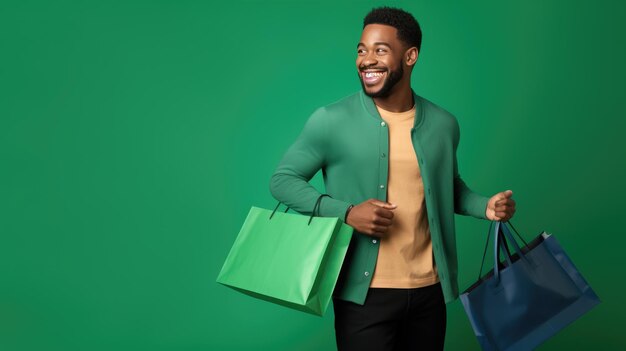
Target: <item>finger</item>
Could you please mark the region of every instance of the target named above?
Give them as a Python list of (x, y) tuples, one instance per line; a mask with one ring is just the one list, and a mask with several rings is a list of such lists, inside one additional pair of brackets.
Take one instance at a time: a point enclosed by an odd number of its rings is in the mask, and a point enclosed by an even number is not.
[(388, 228), (389, 227), (373, 225), (375, 226), (372, 226), (371, 233), (373, 235), (378, 235), (382, 236), (386, 234), (388, 232)]
[(392, 223), (391, 219), (382, 217), (378, 217), (372, 222), (375, 224), (381, 226), (390, 226)]
[(508, 214), (508, 216), (507, 220), (511, 219), (514, 215), (515, 214), (515, 210), (512, 211), (512, 212)]
[(496, 213), (495, 211), (495, 216), (500, 219), (497, 220), (500, 220), (506, 217), (507, 216), (507, 212), (503, 211), (497, 211)]
[(497, 206), (493, 209), (497, 212), (506, 212), (512, 209), (514, 209), (514, 206), (502, 205), (501, 206)]
[(507, 205), (514, 206), (516, 203), (513, 199), (509, 198), (505, 198), (498, 200), (495, 204), (496, 206), (501, 205)]
[(396, 205), (391, 203), (385, 202), (378, 200), (371, 200), (370, 203), (379, 207), (389, 209), (394, 209), (398, 206)]
[(516, 203), (512, 200), (505, 200), (507, 201), (502, 201), (495, 204), (494, 207), (496, 209), (510, 208), (514, 208), (516, 207)]
[(513, 217), (514, 211), (510, 212), (509, 211), (505, 212), (499, 212), (494, 215), (500, 219), (497, 220), (503, 221), (507, 221), (511, 218)]
[(496, 193), (498, 194), (494, 195), (492, 199), (496, 201), (494, 202), (498, 202), (503, 200), (508, 199), (512, 196), (513, 192), (510, 190), (505, 190), (507, 191)]
[(377, 208), (374, 210), (374, 214), (380, 217), (391, 219), (394, 217), (394, 213), (390, 210), (389, 210), (382, 208)]
[(511, 208), (506, 206), (502, 206), (497, 208), (496, 208), (494, 212), (497, 214), (503, 213), (507, 213), (510, 209)]
[(507, 206), (501, 205), (499, 206), (495, 206), (494, 208), (494, 212), (502, 212), (506, 210)]
[(502, 218), (495, 213), (494, 213), (488, 218), (492, 221), (500, 221), (501, 219)]
[(501, 201), (506, 198), (503, 192), (501, 192), (496, 194), (490, 199), (492, 200), (494, 204), (500, 201)]

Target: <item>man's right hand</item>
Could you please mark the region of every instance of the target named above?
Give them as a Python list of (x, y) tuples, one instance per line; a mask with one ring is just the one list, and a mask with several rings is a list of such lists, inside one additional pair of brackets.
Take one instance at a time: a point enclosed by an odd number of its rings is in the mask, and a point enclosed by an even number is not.
[(359, 232), (362, 233), (374, 236), (382, 237), (387, 233), (390, 226), (391, 226), (394, 215), (393, 211), (397, 206), (393, 204), (374, 199), (369, 199), (353, 207), (349, 212), (346, 220), (347, 224), (351, 226)]

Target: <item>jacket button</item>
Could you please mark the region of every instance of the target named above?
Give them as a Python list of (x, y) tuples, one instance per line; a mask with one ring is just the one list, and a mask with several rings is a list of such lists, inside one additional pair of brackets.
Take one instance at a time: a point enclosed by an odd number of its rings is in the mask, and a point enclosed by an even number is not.
[(381, 122), (381, 126), (383, 126), (383, 127), (387, 124), (384, 122), (385, 121)]
[(373, 244), (376, 244), (377, 242), (376, 238), (375, 240), (374, 238), (372, 241)]
[(381, 153), (381, 158), (385, 158), (386, 156), (386, 154), (385, 153)]
[(365, 276), (369, 276), (369, 272), (365, 271), (367, 272), (364, 272), (364, 274)]
[(384, 189), (385, 186), (381, 184), (379, 187), (381, 188), (379, 189)]

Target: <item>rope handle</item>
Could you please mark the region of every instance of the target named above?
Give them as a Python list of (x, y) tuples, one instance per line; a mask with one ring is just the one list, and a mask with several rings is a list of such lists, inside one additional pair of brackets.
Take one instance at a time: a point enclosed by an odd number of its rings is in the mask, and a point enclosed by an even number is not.
[[(309, 226), (311, 222), (317, 211), (317, 215), (319, 216), (319, 208), (321, 204), (321, 199), (324, 197), (330, 197), (330, 195), (326, 194), (321, 194), (317, 199), (310, 216), (308, 223)], [(272, 212), (269, 218), (271, 220), (278, 208), (281, 204), (282, 202), (279, 201)], [(287, 207), (284, 212), (285, 214), (290, 208), (291, 207)]]

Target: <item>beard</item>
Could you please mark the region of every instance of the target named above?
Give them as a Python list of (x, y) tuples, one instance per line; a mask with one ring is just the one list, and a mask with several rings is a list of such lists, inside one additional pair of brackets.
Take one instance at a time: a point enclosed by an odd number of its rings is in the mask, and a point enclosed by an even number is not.
[(366, 95), (372, 98), (387, 98), (391, 93), (392, 88), (402, 79), (403, 75), (403, 67), (401, 61), (397, 70), (393, 71), (388, 71), (388, 75), (384, 82), (382, 87), (379, 91), (372, 93), (368, 92), (361, 76), (360, 71), (358, 72), (360, 81), (364, 92)]

